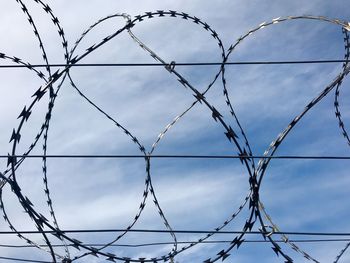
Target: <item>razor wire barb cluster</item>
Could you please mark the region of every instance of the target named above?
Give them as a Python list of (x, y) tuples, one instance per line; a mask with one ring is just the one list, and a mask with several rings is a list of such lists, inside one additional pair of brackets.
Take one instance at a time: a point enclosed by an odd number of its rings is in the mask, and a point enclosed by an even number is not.
[[(74, 262), (80, 259), (97, 256), (103, 259), (114, 262), (173, 262), (177, 255), (201, 243), (205, 244), (209, 238), (218, 233), (235, 220), (244, 207), (249, 206), (249, 214), (241, 228), (223, 250), (219, 251), (202, 262), (207, 263), (225, 260), (241, 246), (247, 233), (251, 232), (254, 226), (258, 225), (265, 241), (271, 243), (273, 251), (286, 262), (293, 262), (292, 258), (278, 243), (283, 242), (310, 261), (319, 262), (311, 253), (306, 251), (283, 232), (268, 213), (259, 195), (260, 187), (270, 162), (279, 146), (304, 115), (332, 91), (335, 91), (334, 107), (341, 131), (346, 141), (350, 146), (350, 139), (343, 120), (339, 100), (341, 83), (350, 71), (348, 62), (350, 51), (349, 36), (350, 24), (346, 21), (319, 16), (292, 16), (276, 18), (269, 22), (265, 22), (245, 33), (227, 49), (215, 30), (201, 19), (183, 12), (158, 10), (132, 17), (125, 13), (106, 16), (90, 26), (71, 47), (68, 43), (63, 28), (49, 5), (40, 0), (33, 0), (50, 18), (61, 40), (65, 66), (55, 71), (49, 62), (45, 46), (35, 21), (23, 0), (16, 0), (23, 14), (27, 19), (38, 42), (45, 70), (41, 72), (38, 68), (16, 56), (0, 53), (0, 59), (25, 68), (36, 75), (44, 84), (33, 94), (31, 103), (24, 106), (18, 117), (18, 126), (13, 128), (10, 139), (12, 149), (7, 158), (7, 169), (0, 173), (0, 207), (4, 220), (10, 229), (21, 239), (27, 242), (28, 246), (42, 250), (50, 256), (52, 262)], [(127, 136), (138, 149), (145, 162), (145, 178), (143, 194), (138, 210), (133, 219), (126, 228), (115, 236), (110, 242), (95, 246), (72, 237), (68, 232), (62, 231), (54, 207), (54, 201), (50, 195), (49, 180), (49, 172), (47, 166), (48, 133), (56, 99), (62, 87), (68, 81), (82, 98)], [(344, 36), (345, 53), (342, 70), (334, 80), (324, 88), (322, 92), (309, 102), (301, 112), (297, 115), (271, 144), (257, 164), (248, 138), (230, 100), (225, 77), (225, 68), (230, 56), (244, 40), (263, 28), (293, 20), (313, 20), (335, 24), (341, 28)], [(214, 122), (224, 130), (223, 135), (237, 152), (243, 166), (248, 174), (249, 190), (241, 203), (224, 222), (194, 242), (178, 242), (177, 235), (167, 218), (152, 182), (152, 157), (155, 150), (167, 133), (175, 125), (199, 103), (208, 109)], [(145, 52), (164, 67), (169, 74), (174, 77), (189, 95), (194, 97), (192, 104), (184, 111), (174, 118), (162, 131), (148, 150), (136, 136), (122, 124), (106, 112), (81, 90), (70, 73), (70, 69), (90, 54), (121, 34), (126, 34)], [(142, 41), (132, 30), (144, 21), (164, 18), (180, 19), (195, 24), (210, 35), (216, 42), (222, 59), (220, 68), (202, 93), (177, 70), (175, 61), (167, 61)], [(170, 251), (161, 256), (131, 258), (108, 252), (108, 249), (114, 246), (130, 232), (142, 215), (147, 202), (154, 204), (164, 225), (172, 239), (172, 247)], [(22, 190), (17, 178), (17, 170), (37, 146), (43, 137), (42, 170), (46, 201), (51, 218), (45, 218)], [(34, 223), (37, 230), (43, 237), (45, 244), (38, 243), (19, 230), (7, 212), (7, 203), (2, 200), (6, 184), (10, 188), (27, 215)], [(38, 103), (46, 95), (49, 101), (45, 118), (33, 142), (23, 154), (17, 150), (25, 126), (30, 125), (31, 115)], [(81, 54), (76, 54), (77, 48), (91, 30), (112, 18), (119, 18), (125, 20), (125, 25), (100, 41), (92, 45)], [(231, 126), (219, 111), (206, 97), (207, 92), (221, 80), (225, 102), (235, 124)], [(66, 249), (61, 254), (52, 243), (53, 236)], [(337, 263), (348, 248), (349, 242), (338, 254), (333, 262)], [(77, 249), (81, 253), (72, 257), (71, 249)]]

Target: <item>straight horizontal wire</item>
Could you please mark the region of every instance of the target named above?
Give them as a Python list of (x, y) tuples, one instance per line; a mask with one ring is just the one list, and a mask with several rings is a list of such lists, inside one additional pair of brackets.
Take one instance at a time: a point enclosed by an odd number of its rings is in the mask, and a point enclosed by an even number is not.
[[(336, 63), (343, 63), (348, 61), (340, 58), (340, 60), (302, 60), (280, 61), (248, 61), (226, 62), (224, 63), (220, 62), (200, 62), (178, 63), (173, 64), (176, 66), (206, 66), (229, 65), (264, 65), (297, 64), (313, 64)], [(49, 65), (43, 64), (30, 64), (30, 67), (35, 68), (44, 68), (48, 66), (51, 67), (144, 67), (151, 66), (149, 67), (158, 66), (165, 66), (161, 63), (78, 63), (76, 64), (47, 64)], [(20, 64), (10, 65), (0, 65), (0, 68), (20, 68), (27, 67), (27, 65)]]
[[(173, 245), (173, 242), (155, 242), (153, 243), (131, 244), (113, 244), (108, 246), (113, 247), (126, 247), (133, 248), (153, 246), (166, 245)], [(349, 242), (350, 239), (304, 239), (300, 240), (296, 239), (294, 240), (289, 240), (290, 242), (297, 243), (311, 243), (332, 242)], [(48, 261), (43, 261), (31, 259), (16, 258), (10, 257), (1, 257), (0, 255), (0, 260), (6, 260), (26, 262), (39, 263), (51, 263)], [(31, 245), (10, 245), (2, 244), (0, 247), (7, 248), (31, 248), (37, 246)], [(216, 241), (203, 241), (200, 243), (207, 244), (231, 243), (233, 241), (227, 240), (218, 240)], [(271, 242), (268, 240), (243, 240), (243, 243), (266, 243)], [(197, 242), (185, 241), (178, 241), (177, 244), (181, 244), (185, 245), (187, 244), (196, 243)], [(85, 244), (83, 245), (94, 247), (105, 246), (105, 244)], [(65, 245), (52, 244), (51, 247), (64, 247)], [(281, 240), (277, 240), (273, 242), (280, 243), (286, 243)], [(41, 247), (47, 247), (48, 245), (42, 243)], [(73, 244), (68, 244), (68, 246), (73, 246)]]
[(350, 156), (313, 156), (291, 155), (267, 156), (262, 156), (256, 155), (252, 156), (244, 155), (0, 155), (0, 158), (61, 158), (172, 158), (195, 159), (313, 159), (318, 160), (318, 159), (322, 160), (326, 159), (335, 160), (350, 160)]
[[(342, 239), (290, 239), (289, 242), (298, 243), (313, 243), (336, 242), (349, 242), (350, 239), (346, 238)], [(108, 247), (128, 247), (132, 248), (143, 247), (153, 246), (168, 245), (173, 245), (175, 242), (155, 242), (151, 243), (131, 244), (112, 244)], [(32, 245), (20, 245), (0, 244), (0, 247), (5, 248), (35, 248), (38, 246)], [(202, 241), (201, 244), (215, 244), (228, 243), (232, 243), (232, 240), (214, 240), (212, 241)], [(243, 240), (243, 243), (269, 243), (269, 240)], [(84, 243), (85, 246), (95, 247), (104, 246), (107, 244), (97, 243)], [(184, 245), (195, 243), (199, 241), (177, 241), (177, 244)], [(65, 247), (66, 245), (60, 244), (51, 244), (52, 247)], [(48, 244), (40, 244), (39, 247), (48, 247)], [(285, 243), (285, 241), (281, 240), (274, 241), (280, 243)], [(74, 247), (74, 244), (68, 244), (66, 246)]]
[(51, 234), (74, 233), (107, 233), (122, 232), (129, 231), (127, 232), (148, 233), (167, 233), (190, 234), (209, 234), (213, 233), (218, 234), (243, 234), (254, 235), (258, 234), (259, 235), (263, 234), (268, 235), (266, 234), (283, 235), (290, 235), (313, 236), (350, 236), (350, 233), (342, 232), (299, 232), (277, 231), (273, 232), (251, 231), (247, 232), (243, 231), (219, 231), (219, 232), (211, 230), (172, 230), (146, 229), (129, 229), (131, 230), (123, 229), (73, 229), (71, 230), (67, 230), (51, 231), (53, 230), (39, 231), (35, 230), (19, 231), (14, 232), (12, 231), (0, 231), (0, 235), (35, 234)]
[(50, 261), (45, 261), (30, 259), (17, 258), (9, 257), (4, 257), (0, 256), (0, 260), (5, 260), (18, 261), (25, 262), (40, 263), (53, 263)]

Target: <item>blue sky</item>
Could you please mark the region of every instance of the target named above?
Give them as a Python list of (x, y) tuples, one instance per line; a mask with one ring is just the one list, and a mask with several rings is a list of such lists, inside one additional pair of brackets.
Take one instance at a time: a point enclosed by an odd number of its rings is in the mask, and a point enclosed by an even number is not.
[[(47, 159), (48, 183), (56, 217), (61, 229), (90, 229), (127, 228), (138, 212), (145, 187), (146, 168), (144, 159)], [(349, 21), (349, 13), (346, 1), (171, 1), (102, 1), (62, 0), (49, 4), (64, 30), (69, 50), (84, 31), (101, 18), (118, 13), (126, 13), (133, 16), (156, 10), (176, 10), (199, 18), (217, 32), (223, 43), (225, 51), (241, 36), (262, 23), (279, 17), (305, 15), (323, 16)], [(341, 64), (298, 64), (294, 65), (259, 65), (227, 66), (225, 73), (230, 100), (251, 146), (254, 155), (262, 155), (272, 142), (304, 108), (314, 98), (341, 72)], [(70, 70), (71, 77), (81, 92), (133, 135), (150, 152), (160, 133), (195, 101), (191, 91), (178, 83), (177, 78), (162, 67), (77, 67)], [(349, 232), (347, 204), (349, 182), (346, 160), (272, 160), (265, 173), (260, 190), (260, 200), (281, 231)], [(249, 192), (248, 172), (239, 160), (195, 159), (152, 159), (150, 168), (153, 186), (161, 208), (172, 228), (182, 230), (211, 230), (223, 224), (240, 206)], [(140, 154), (139, 146), (117, 126), (83, 98), (66, 79), (55, 100), (48, 137), (47, 154)], [(344, 45), (341, 27), (330, 23), (300, 19), (276, 24), (267, 27), (247, 37), (231, 54), (227, 61), (311, 60), (344, 59)], [(221, 58), (221, 51), (215, 39), (200, 26), (181, 18), (157, 18), (138, 22), (131, 30), (136, 36), (166, 62), (218, 62)], [(288, 135), (278, 149), (276, 155), (348, 156), (349, 147), (339, 128), (334, 109), (334, 90), (307, 113)], [(203, 104), (198, 103), (165, 134), (152, 154), (237, 155), (237, 147), (228, 141), (221, 123), (213, 121), (212, 112)], [(28, 69), (0, 69), (2, 84), (0, 100), (1, 122), (0, 137), (1, 155), (11, 152), (13, 142), (8, 142), (14, 128), (18, 127), (20, 121), (17, 117), (25, 105), (30, 105), (33, 93), (45, 82)], [(16, 1), (4, 1), (0, 6), (0, 33), (3, 37), (0, 46), (0, 52), (33, 64), (43, 64), (42, 53), (31, 27)], [(124, 32), (79, 61), (83, 63), (154, 63), (153, 59)], [(42, 160), (28, 158), (18, 168), (16, 174), (18, 184), (37, 210), (52, 222), (46, 202), (43, 183)], [(43, 42), (49, 63), (64, 63), (64, 53), (60, 39), (50, 17), (33, 0), (26, 0), (26, 4)], [(243, 243), (238, 250), (234, 248), (225, 262), (285, 262), (284, 257), (275, 255), (270, 243)], [(47, 93), (35, 106), (29, 119), (23, 126), (16, 154), (25, 153), (44, 122), (49, 100)], [(35, 225), (25, 213), (11, 189), (7, 184), (3, 189), (3, 200), (9, 220), (19, 230), (35, 230)], [(175, 66), (175, 70), (202, 93), (219, 71), (219, 66), (193, 67)], [(87, 34), (75, 50), (75, 55), (81, 55), (88, 48), (125, 25), (125, 19), (117, 17), (102, 23)], [(330, 242), (326, 243), (299, 243), (300, 248), (320, 262), (332, 262), (347, 242)], [(178, 262), (201, 262), (228, 248), (229, 244), (198, 244), (175, 257)], [(108, 248), (102, 251), (132, 258), (151, 258), (165, 255), (171, 251), (172, 245), (133, 248), (119, 247)], [(208, 102), (218, 110), (227, 124), (238, 128), (226, 104), (220, 77), (205, 95)], [(149, 193), (145, 208), (133, 229), (166, 229)], [(0, 256), (52, 261), (50, 254), (36, 248), (0, 248)], [(130, 244), (174, 241), (169, 234), (150, 234), (128, 233), (115, 244)], [(104, 243), (115, 239), (115, 234), (70, 234), (69, 236), (87, 243)], [(349, 80), (345, 79), (341, 88), (339, 102), (344, 124), (348, 127), (350, 109), (347, 105)], [(246, 205), (239, 214), (224, 230), (240, 231), (251, 213)], [(298, 262), (311, 262), (285, 244), (279, 243), (283, 252)], [(1, 237), (1, 244), (25, 245), (25, 241), (10, 235)], [(202, 237), (197, 234), (177, 234), (178, 241), (193, 241)], [(96, 257), (89, 255), (74, 262), (106, 262), (104, 257)], [(42, 154), (43, 135), (30, 154)], [(233, 240), (235, 236), (218, 234), (207, 240)], [(43, 244), (43, 236), (27, 235), (36, 243)], [(71, 259), (85, 252), (70, 248)], [(262, 236), (246, 235), (245, 240), (263, 240)], [(0, 230), (7, 231), (9, 227), (7, 221), (1, 220)], [(339, 262), (347, 262), (350, 258), (350, 252), (346, 252)], [(5, 158), (0, 164), (1, 172), (5, 171), (8, 162)], [(51, 244), (60, 244), (60, 239), (50, 236)], [(64, 255), (64, 248), (56, 248), (57, 254)], [(261, 224), (257, 221), (252, 230), (259, 230)], [(11, 64), (10, 60), (2, 60), (0, 64)], [(291, 236), (290, 239), (310, 238)], [(61, 81), (55, 81), (54, 89)]]

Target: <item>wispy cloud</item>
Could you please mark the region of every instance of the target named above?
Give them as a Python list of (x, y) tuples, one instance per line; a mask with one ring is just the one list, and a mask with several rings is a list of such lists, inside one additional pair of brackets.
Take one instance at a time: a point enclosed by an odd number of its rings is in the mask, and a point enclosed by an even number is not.
[[(48, 183), (59, 223), (62, 228), (122, 228), (128, 226), (138, 211), (145, 186), (146, 167), (144, 159), (49, 159), (47, 163)], [(157, 137), (174, 118), (188, 108), (195, 99), (190, 91), (179, 84), (175, 75), (162, 68), (117, 67), (113, 68), (71, 68), (71, 77), (84, 94), (130, 132), (149, 151)], [(340, 66), (330, 65), (260, 66), (227, 66), (226, 77), (230, 98), (256, 155), (260, 155), (272, 141), (288, 124), (338, 73)], [(249, 189), (247, 172), (238, 160), (174, 160), (153, 158), (151, 162), (151, 176), (156, 195), (166, 217), (175, 229), (212, 229), (223, 223), (241, 204)], [(346, 19), (349, 15), (344, 1), (330, 3), (322, 1), (273, 3), (268, 2), (218, 1), (214, 3), (206, 1), (145, 1), (137, 4), (125, 1), (88, 1), (61, 1), (52, 4), (52, 8), (59, 17), (70, 46), (89, 25), (106, 15), (125, 12), (134, 15), (153, 10), (168, 9), (187, 12), (205, 20), (218, 32), (227, 48), (243, 33), (264, 21), (268, 21), (275, 17), (308, 13)], [(261, 199), (276, 222), (285, 230), (346, 231), (347, 225), (346, 199), (347, 171), (344, 162), (273, 160), (261, 187)], [(89, 104), (66, 82), (58, 95), (52, 115), (48, 140), (48, 154), (140, 154), (138, 147), (120, 128)], [(343, 42), (340, 28), (310, 21), (297, 21), (266, 28), (244, 41), (230, 57), (230, 61), (258, 60), (339, 59), (343, 56)], [(134, 25), (133, 32), (167, 62), (220, 61), (221, 55), (216, 42), (204, 28), (184, 19), (154, 18)], [(166, 134), (156, 150), (155, 154), (237, 154), (237, 149), (228, 142), (221, 124), (213, 120), (207, 106), (199, 103)], [(277, 153), (310, 154), (347, 154), (347, 145), (342, 140), (332, 109), (331, 95), (312, 110), (287, 138)], [(19, 123), (18, 116), (24, 106), (30, 103), (30, 97), (43, 82), (27, 70), (1, 70), (2, 87), (0, 101), (1, 120), (0, 139), (1, 155), (12, 150), (9, 141), (12, 131)], [(0, 14), (0, 32), (4, 39), (0, 45), (0, 51), (33, 63), (42, 63), (38, 42), (17, 3), (2, 3)], [(125, 32), (81, 61), (85, 63), (102, 63), (155, 62), (151, 57), (134, 43)], [(18, 170), (18, 179), (23, 190), (40, 212), (49, 218), (42, 181), (42, 160), (27, 159)], [(63, 62), (62, 46), (48, 15), (32, 2), (26, 1), (36, 21), (51, 63)], [(266, 244), (243, 244), (239, 250), (234, 249), (230, 258), (242, 262), (282, 262)], [(33, 141), (45, 117), (48, 102), (46, 97), (33, 110), (30, 120), (25, 124), (18, 153), (23, 153)], [(4, 189), (4, 201), (12, 222), (20, 229), (33, 229), (34, 225), (24, 211), (7, 185)], [(199, 67), (195, 68), (174, 66), (197, 89), (203, 91), (218, 71), (219, 67)], [(112, 19), (93, 30), (77, 49), (77, 55), (124, 25), (123, 19)], [(200, 262), (215, 255), (227, 245), (202, 245), (195, 246), (177, 257), (180, 262)], [(146, 207), (134, 228), (165, 228), (150, 195)], [(117, 248), (108, 251), (131, 257), (154, 257), (169, 252), (172, 246), (167, 245), (154, 248), (131, 249)], [(219, 83), (206, 96), (209, 102), (219, 109), (227, 123), (233, 124)], [(339, 245), (327, 243), (323, 245), (304, 245), (319, 259), (332, 260), (337, 253)], [(0, 255), (48, 260), (49, 256), (34, 249), (12, 250), (3, 248)], [(119, 243), (171, 241), (171, 235), (154, 234), (146, 236), (127, 234)], [(114, 239), (111, 234), (91, 235), (74, 235), (88, 242), (104, 242)], [(229, 229), (241, 230), (248, 213), (245, 209)], [(283, 246), (299, 263), (304, 261), (296, 253)], [(197, 235), (179, 235), (180, 240), (193, 240)], [(11, 237), (4, 237), (3, 242), (24, 242)], [(34, 151), (40, 155), (43, 141), (40, 140)], [(78, 262), (102, 262), (92, 257)], [(4, 171), (8, 160), (4, 159), (1, 166)], [(7, 229), (7, 222), (1, 222), (1, 229)], [(343, 113), (346, 119), (348, 111), (346, 107)], [(344, 103), (348, 95), (345, 90)]]

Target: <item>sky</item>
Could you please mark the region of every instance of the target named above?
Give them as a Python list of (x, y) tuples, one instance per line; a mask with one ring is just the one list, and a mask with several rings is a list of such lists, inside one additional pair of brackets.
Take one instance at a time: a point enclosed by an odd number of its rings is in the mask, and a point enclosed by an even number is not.
[[(29, 155), (139, 155), (237, 155), (248, 140), (253, 155), (260, 157), (288, 126), (342, 71), (342, 63), (271, 65), (227, 65), (223, 76), (219, 66), (181, 66), (175, 64), (190, 62), (221, 62), (223, 49), (229, 62), (246, 61), (338, 60), (344, 59), (345, 49), (341, 26), (329, 22), (307, 19), (281, 20), (289, 16), (322, 16), (349, 22), (350, 13), (345, 0), (279, 1), (228, 1), (159, 1), (65, 0), (46, 2), (59, 22), (52, 22), (52, 15), (43, 11), (42, 3), (31, 0), (15, 1), (6, 0), (0, 3), (0, 53), (5, 54), (0, 65), (16, 65), (16, 57), (25, 63), (44, 64), (43, 51), (49, 64), (66, 64), (63, 42), (67, 41), (67, 48), (80, 63), (155, 63), (149, 52), (169, 65), (174, 60), (173, 72), (161, 66), (149, 67), (72, 67), (66, 76), (62, 67), (38, 68), (43, 74), (24, 68), (0, 68), (1, 87), (0, 106), (0, 155), (27, 153), (31, 148)], [(245, 165), (238, 159), (152, 158), (148, 162), (143, 158), (47, 158), (45, 162), (40, 158), (26, 158), (16, 169), (15, 177), (23, 195), (29, 199), (35, 211), (47, 218), (50, 225), (57, 223), (61, 230), (88, 229), (146, 229), (175, 230), (211, 231), (224, 225), (222, 231), (242, 231), (251, 213), (248, 200), (250, 195), (249, 169), (258, 168), (258, 159)], [(251, 230), (271, 229), (272, 223), (282, 232), (325, 232), (350, 233), (348, 202), (348, 160), (272, 159), (264, 172), (259, 190), (259, 199), (271, 222), (261, 213), (263, 225), (257, 220)], [(245, 233), (243, 244), (228, 251), (237, 235), (218, 233), (205, 240), (212, 242), (195, 245), (174, 256), (174, 263), (203, 262), (216, 259), (224, 250), (225, 262), (257, 263), (285, 262), (287, 256), (295, 262), (334, 262), (348, 242), (297, 242), (299, 253), (286, 242), (277, 243), (281, 249), (276, 255), (273, 244), (264, 241), (263, 235)], [(305, 114), (291, 130), (276, 150), (275, 156), (349, 156), (349, 144), (342, 134), (335, 112), (340, 111), (345, 130), (349, 126), (350, 108), (347, 104), (349, 81), (345, 77), (336, 98), (334, 88)], [(168, 255), (173, 250), (174, 236), (167, 233), (150, 233), (128, 232), (117, 240), (114, 245), (99, 251), (140, 262)], [(8, 182), (1, 190), (2, 205), (0, 231), (9, 231), (12, 226), (19, 231), (37, 230), (35, 223), (25, 211)], [(0, 261), (7, 262), (10, 257), (52, 263), (53, 258), (47, 247), (0, 247)], [(124, 28), (127, 21), (121, 14), (128, 14), (131, 18), (159, 10), (171, 10), (201, 19), (199, 24), (182, 17), (156, 16), (135, 22), (130, 31), (149, 51), (140, 47), (125, 29), (105, 43), (104, 39)], [(57, 262), (68, 256), (75, 262), (108, 262), (106, 256), (85, 254), (89, 249), (69, 247), (69, 253), (62, 247), (54, 247)], [(100, 244), (111, 242), (122, 233), (67, 233), (66, 244), (70, 245), (73, 238), (98, 249)], [(0, 245), (29, 245), (25, 238), (36, 244), (45, 244), (44, 235), (30, 234), (19, 236), (2, 234)], [(52, 102), (47, 91), (39, 100), (36, 92), (43, 89), (57, 69), (61, 73), (53, 82), (54, 99), (47, 133), (40, 132)], [(178, 252), (186, 245), (180, 242), (193, 242), (206, 237), (203, 233), (176, 233)], [(10, 176), (12, 167), (7, 158), (0, 158), (0, 173)], [(349, 237), (290, 235), (288, 240), (342, 238)], [(225, 135), (229, 126), (237, 135), (237, 145)], [(54, 235), (46, 235), (52, 245), (65, 244)], [(346, 251), (337, 262), (349, 262), (350, 251)], [(191, 88), (205, 95), (205, 99), (197, 101)], [(162, 242), (168, 243), (134, 247), (122, 246)], [(236, 45), (238, 39), (254, 28), (260, 28), (248, 35)], [(32, 109), (29, 117), (21, 115), (24, 107)], [(273, 241), (284, 241), (280, 234), (272, 234)], [(13, 130), (22, 136), (11, 141)], [(178, 81), (180, 77), (188, 83), (187, 88)], [(241, 129), (230, 112), (233, 108)], [(212, 114), (215, 107), (221, 117)], [(334, 108), (335, 97), (339, 106), (338, 110)], [(210, 26), (210, 31), (203, 28), (204, 23)], [(232, 109), (227, 106), (227, 93)], [(96, 25), (96, 21), (111, 16)], [(58, 32), (64, 32), (64, 41)], [(46, 204), (52, 202), (52, 211)], [(41, 43), (34, 31), (39, 33)], [(54, 210), (55, 220), (50, 214)]]

